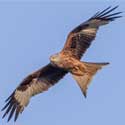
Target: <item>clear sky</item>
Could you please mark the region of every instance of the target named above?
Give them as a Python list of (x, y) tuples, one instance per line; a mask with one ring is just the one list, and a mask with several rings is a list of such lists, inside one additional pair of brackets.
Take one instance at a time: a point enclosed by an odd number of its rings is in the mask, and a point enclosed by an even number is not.
[[(125, 65), (125, 42), (124, 38), (125, 32), (125, 14), (123, 13), (124, 17), (113, 22), (108, 25), (101, 27), (94, 42), (87, 52), (85, 56), (82, 60), (96, 62), (102, 62), (107, 61), (111, 63), (110, 65), (106, 67), (97, 74), (94, 78), (90, 85), (88, 90), (87, 99), (84, 98), (79, 88), (76, 83), (70, 75), (68, 75), (57, 84), (46, 92), (32, 98), (30, 103), (23, 113), (19, 118), (15, 124), (12, 119), (8, 124), (7, 119), (1, 120), (0, 125), (72, 125), (125, 125)], [(1, 96), (0, 101), (0, 107), (2, 108), (5, 100), (17, 86), (24, 77), (30, 73), (49, 63), (49, 56), (54, 53), (58, 52), (63, 46), (65, 42), (68, 32), (73, 28), (90, 17), (98, 11), (104, 9), (109, 6), (121, 5), (116, 11), (121, 11), (125, 12), (125, 2), (119, 1), (115, 1), (105, 0), (105, 2), (101, 2), (93, 1), (93, 2), (89, 0), (89, 2), (42, 2), (0, 2), (0, 59), (0, 75), (1, 83), (0, 92)], [(0, 113), (0, 116), (4, 113)]]

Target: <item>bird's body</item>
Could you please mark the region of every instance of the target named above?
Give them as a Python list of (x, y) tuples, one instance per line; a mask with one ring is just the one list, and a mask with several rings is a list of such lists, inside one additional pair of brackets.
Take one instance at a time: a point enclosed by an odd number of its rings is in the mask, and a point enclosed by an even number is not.
[(85, 72), (86, 69), (84, 68), (86, 68), (84, 64), (85, 63), (80, 62), (78, 59), (74, 58), (73, 57), (68, 55), (68, 54), (65, 53), (65, 54), (61, 52), (59, 53), (54, 55), (50, 57), (50, 61), (53, 66), (59, 67), (65, 69), (67, 71), (72, 73), (73, 74), (79, 75), (83, 75), (83, 70)]
[(90, 19), (79, 25), (70, 32), (68, 36), (65, 44), (63, 48), (59, 53), (55, 54), (50, 57), (50, 63), (35, 72), (32, 73), (26, 77), (14, 91), (8, 98), (6, 101), (6, 104), (2, 110), (3, 110), (7, 109), (3, 116), (3, 119), (10, 112), (8, 120), (9, 121), (15, 113), (15, 117), (14, 120), (16, 121), (20, 113), (22, 113), (24, 109), (28, 104), (32, 96), (43, 92), (47, 90), (52, 86), (54, 85), (68, 73), (71, 73), (73, 77), (76, 81), (85, 97), (86, 97), (86, 94), (88, 86), (93, 77), (99, 69), (108, 64), (110, 64), (106, 62), (100, 63), (93, 63), (81, 61), (81, 58), (86, 51), (90, 46), (92, 42), (95, 38), (98, 30), (100, 26), (105, 25), (114, 20), (121, 17), (121, 16), (118, 15), (122, 12), (119, 12), (111, 14), (110, 13), (115, 10), (118, 6), (117, 6), (113, 8), (109, 7), (104, 10), (100, 12), (98, 12), (92, 17)]

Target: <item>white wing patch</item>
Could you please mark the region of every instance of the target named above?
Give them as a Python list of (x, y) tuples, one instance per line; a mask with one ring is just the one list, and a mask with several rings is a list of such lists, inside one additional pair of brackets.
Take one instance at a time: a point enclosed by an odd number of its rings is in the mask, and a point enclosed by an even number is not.
[(93, 33), (95, 34), (97, 32), (97, 28), (93, 28), (89, 27), (91, 28), (83, 29), (82, 32), (85, 33), (92, 34), (90, 33), (94, 34)]

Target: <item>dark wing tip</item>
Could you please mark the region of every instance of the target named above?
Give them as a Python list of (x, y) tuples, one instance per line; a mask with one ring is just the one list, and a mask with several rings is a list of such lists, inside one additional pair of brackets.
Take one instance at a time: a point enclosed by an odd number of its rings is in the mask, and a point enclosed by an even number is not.
[(11, 95), (6, 101), (6, 102), (5, 106), (0, 110), (3, 111), (5, 110), (5, 112), (2, 117), (2, 120), (5, 116), (9, 115), (7, 122), (9, 122), (15, 113), (15, 116), (14, 121), (16, 121), (18, 117), (19, 113), (23, 110), (21, 110), (22, 108), (14, 97), (14, 96)]
[(13, 115), (16, 109), (16, 104), (13, 105), (8, 118), (8, 122), (9, 122)]
[(123, 17), (119, 14), (123, 13), (124, 12), (119, 12), (111, 13), (119, 7), (119, 5), (118, 5), (114, 7), (110, 6), (105, 9), (101, 11), (99, 11), (93, 16), (85, 22), (82, 23), (71, 31), (71, 33), (75, 33), (74, 32), (76, 33), (80, 31), (84, 28), (88, 27), (89, 25), (89, 21), (95, 20), (106, 21), (107, 21), (107, 23), (110, 21), (114, 21), (115, 19)]
[(14, 122), (16, 122), (17, 118), (18, 118), (20, 111), (19, 107), (18, 109), (17, 107), (15, 115)]
[(118, 15), (122, 13), (123, 12), (111, 13), (112, 12), (120, 6), (118, 5), (112, 8), (111, 6), (110, 6), (102, 11), (101, 12), (97, 12), (94, 16), (89, 19), (89, 20), (96, 19), (100, 19), (109, 21), (113, 21), (117, 18), (121, 18), (123, 16)]

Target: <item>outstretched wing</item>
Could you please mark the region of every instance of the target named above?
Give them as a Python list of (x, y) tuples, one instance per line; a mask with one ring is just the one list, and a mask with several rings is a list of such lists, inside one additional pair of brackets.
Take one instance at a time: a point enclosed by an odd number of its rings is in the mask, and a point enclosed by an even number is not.
[(115, 10), (118, 6), (117, 6), (113, 8), (109, 7), (104, 10), (100, 12), (97, 12), (95, 15), (85, 22), (81, 24), (71, 31), (68, 36), (67, 40), (64, 47), (62, 51), (62, 53), (67, 53), (72, 56), (78, 59), (80, 59), (87, 49), (91, 44), (94, 39), (95, 39), (98, 28), (102, 25), (108, 24), (109, 22), (113, 21), (117, 18), (118, 18), (122, 17), (118, 15), (122, 12), (119, 12), (111, 14), (111, 12)]
[(21, 114), (22, 112), (26, 106), (27, 106), (29, 102), (31, 97), (39, 93), (41, 93), (46, 90), (50, 87), (52, 86), (60, 80), (67, 72), (64, 70), (57, 67), (54, 67), (50, 64), (48, 64), (48, 65), (33, 73), (26, 77), (22, 82), (16, 89), (9, 97), (5, 102), (6, 102), (6, 104), (2, 110), (2, 111), (6, 109), (4, 116), (3, 114), (3, 119), (9, 112), (8, 122), (14, 114), (15, 112), (15, 116), (14, 120), (16, 121), (20, 112)]

